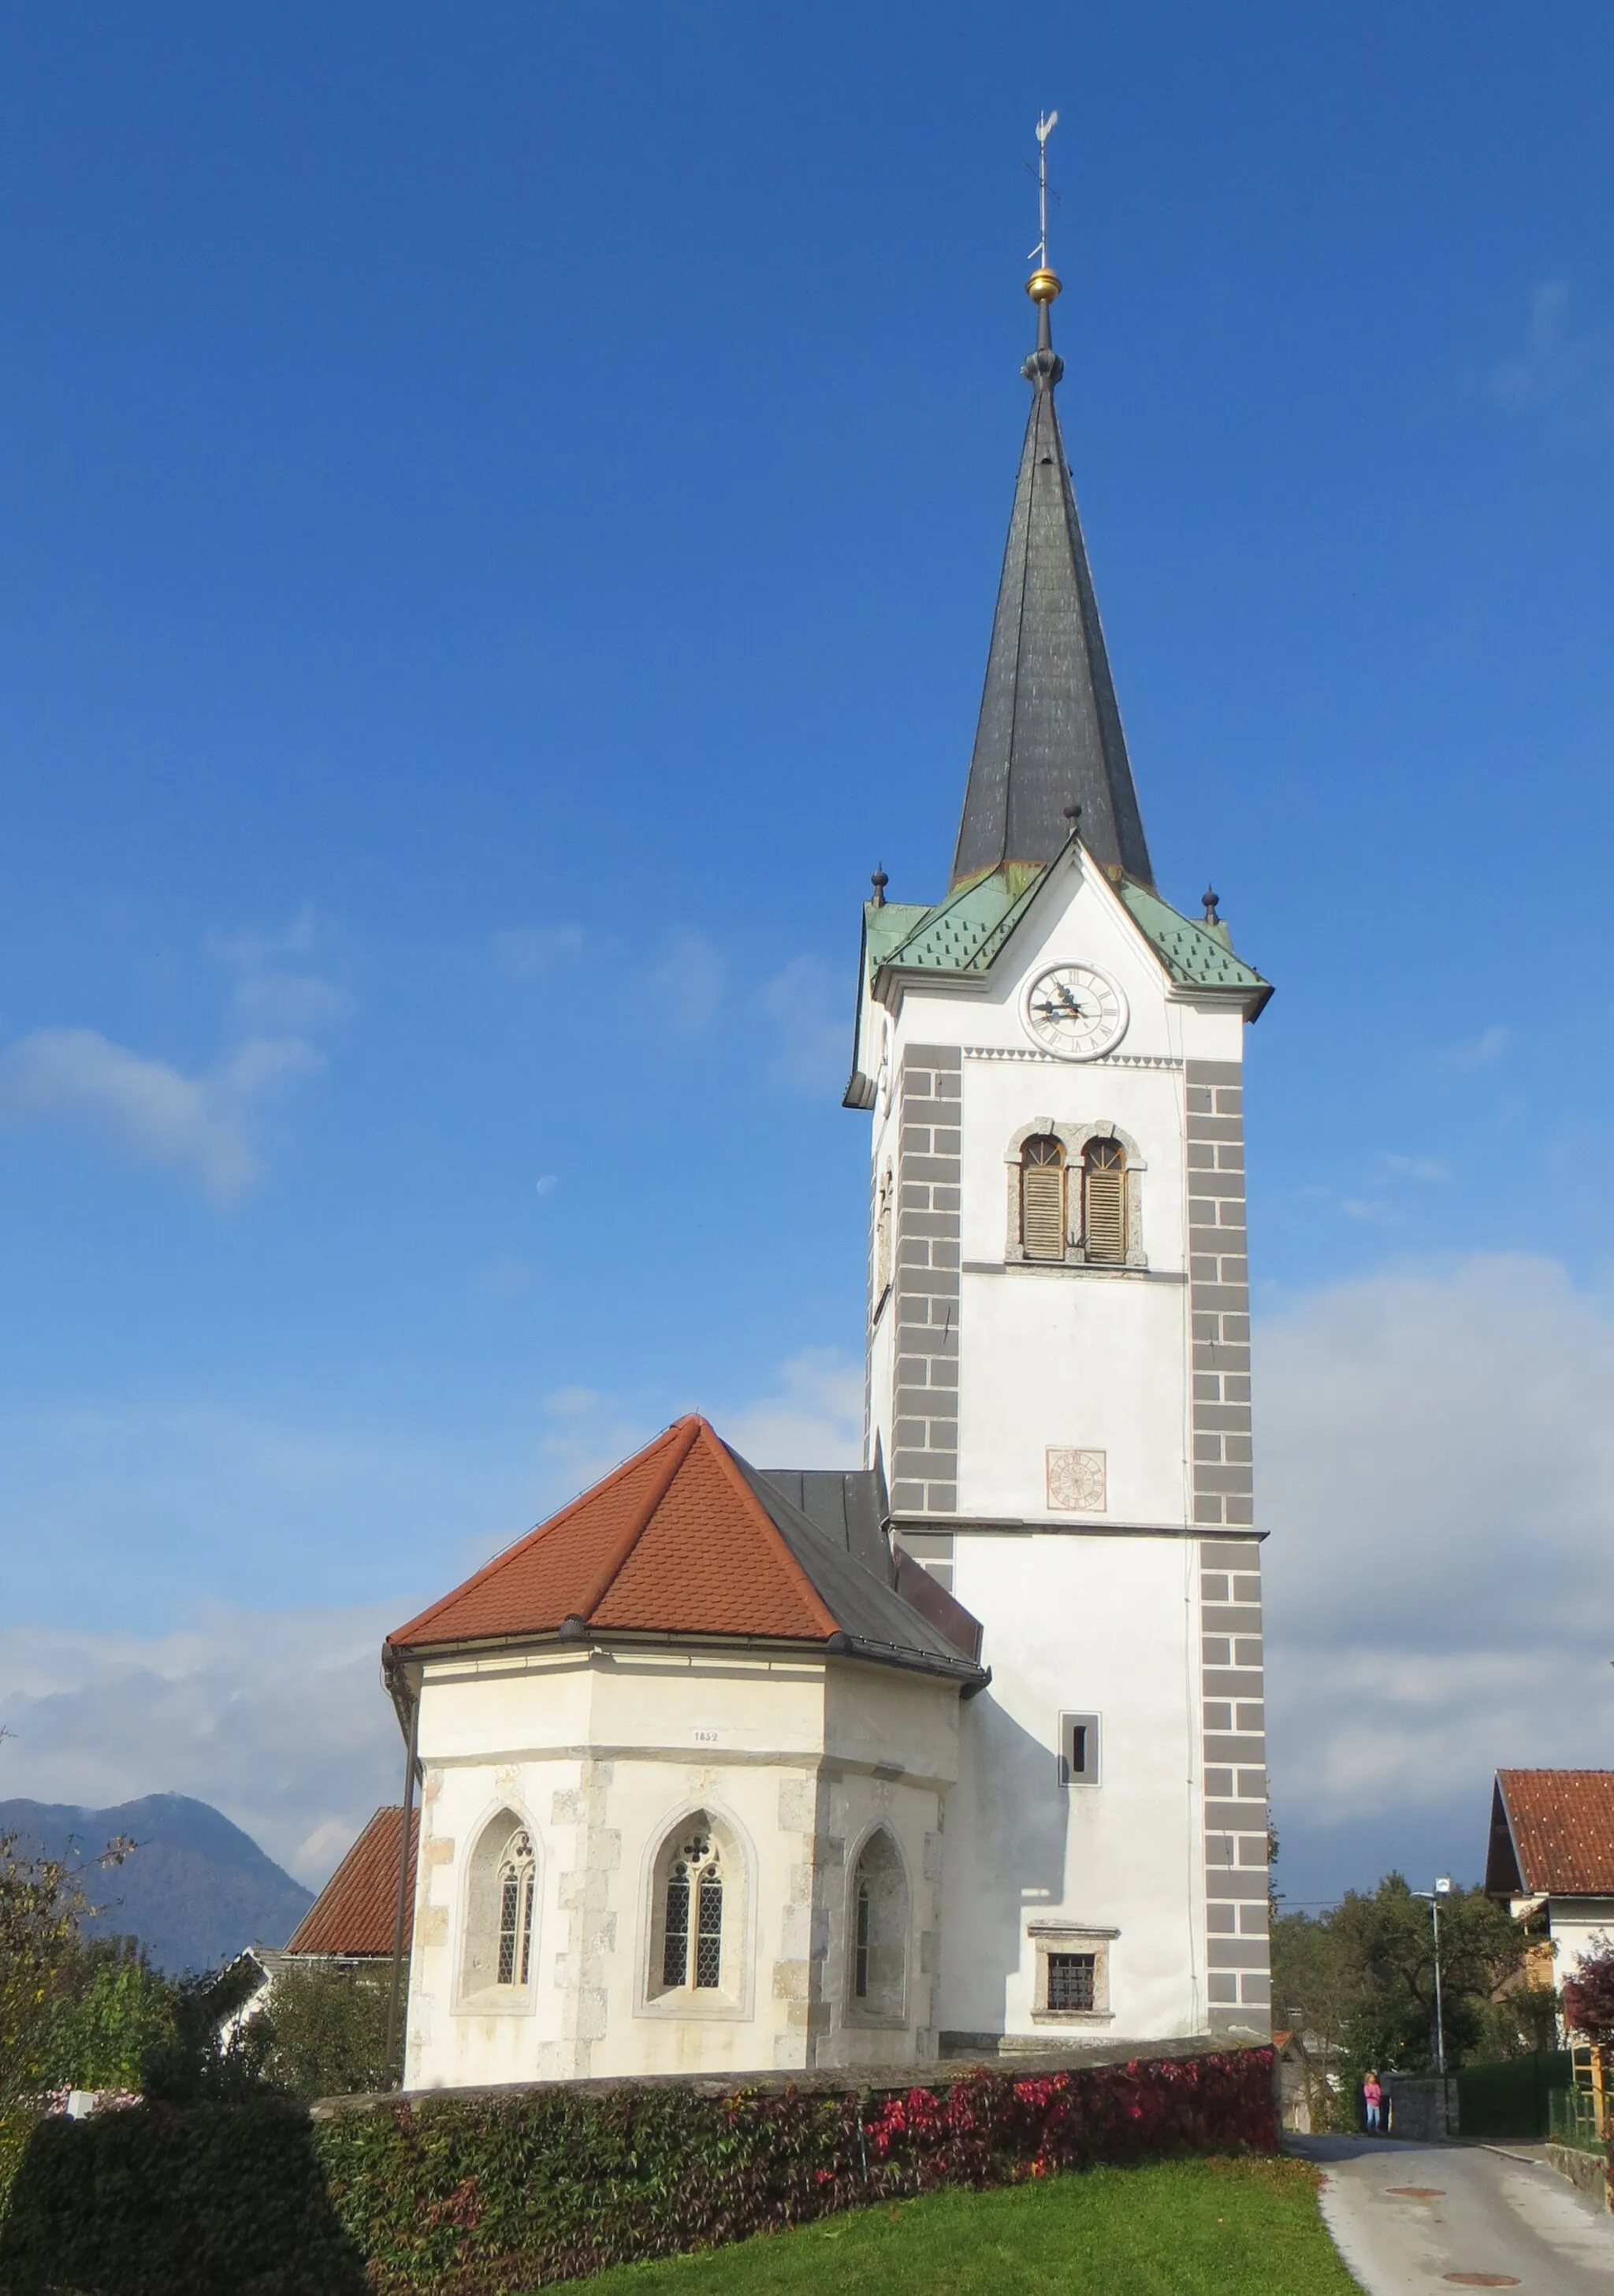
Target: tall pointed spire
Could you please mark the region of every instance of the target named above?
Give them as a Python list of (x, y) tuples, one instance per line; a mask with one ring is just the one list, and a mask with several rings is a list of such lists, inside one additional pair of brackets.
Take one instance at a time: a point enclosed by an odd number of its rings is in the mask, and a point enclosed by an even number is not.
[(1042, 261), (1026, 286), (1038, 308), (1038, 346), (1021, 369), (1034, 391), (1011, 514), (980, 715), (951, 876), (954, 888), (1008, 862), (1047, 862), (1061, 850), (1072, 830), (1067, 808), (1079, 805), (1082, 841), (1097, 860), (1152, 887), (1152, 872), (1054, 400), (1064, 363), (1051, 347), (1050, 309), (1061, 283)]

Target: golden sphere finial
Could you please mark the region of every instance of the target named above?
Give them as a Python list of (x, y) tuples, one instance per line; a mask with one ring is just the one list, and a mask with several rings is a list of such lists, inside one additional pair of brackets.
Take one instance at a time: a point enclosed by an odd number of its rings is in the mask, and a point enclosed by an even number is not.
[(1051, 270), (1044, 266), (1037, 269), (1027, 281), (1025, 291), (1033, 301), (1039, 304), (1050, 304), (1061, 293), (1062, 283)]

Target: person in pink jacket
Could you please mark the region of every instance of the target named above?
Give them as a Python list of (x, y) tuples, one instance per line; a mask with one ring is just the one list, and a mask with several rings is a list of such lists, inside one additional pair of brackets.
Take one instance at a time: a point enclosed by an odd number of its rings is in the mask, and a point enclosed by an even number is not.
[(1382, 2091), (1376, 2072), (1371, 2070), (1367, 2074), (1362, 2089), (1365, 2110), (1367, 2131), (1371, 2134), (1381, 2134), (1381, 2114)]

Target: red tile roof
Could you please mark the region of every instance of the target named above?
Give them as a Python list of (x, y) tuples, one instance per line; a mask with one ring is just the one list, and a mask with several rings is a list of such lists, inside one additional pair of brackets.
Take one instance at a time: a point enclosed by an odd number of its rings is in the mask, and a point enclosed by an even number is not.
[(1498, 1894), (1614, 1897), (1614, 1770), (1503, 1770), (1497, 1773), (1486, 1888)]
[(841, 1626), (731, 1453), (704, 1418), (693, 1415), (679, 1421), (607, 1477), (389, 1637), (392, 1647), (411, 1649), (555, 1633), (571, 1618), (597, 1628), (828, 1643)]
[[(301, 1921), (284, 1950), (292, 1954), (353, 1956), (391, 1956), (394, 1948), (402, 1809), (398, 1806), (377, 1810)], [(412, 1931), (416, 1856), (418, 1843), (419, 1808), (411, 1811), (410, 1850), (406, 1905), (406, 1951)]]

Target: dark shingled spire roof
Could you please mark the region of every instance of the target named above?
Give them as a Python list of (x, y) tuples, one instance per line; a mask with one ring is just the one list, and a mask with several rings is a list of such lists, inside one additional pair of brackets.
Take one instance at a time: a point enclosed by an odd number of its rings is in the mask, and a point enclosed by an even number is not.
[(1081, 840), (1098, 862), (1152, 887), (1153, 876), (1054, 401), (1064, 364), (1050, 346), (1048, 299), (1039, 301), (1039, 345), (1022, 368), (1033, 390), (1003, 566), (981, 710), (951, 878), (953, 889), (1007, 862), (1048, 863), (1062, 849), (1071, 832), (1066, 808), (1079, 803)]

